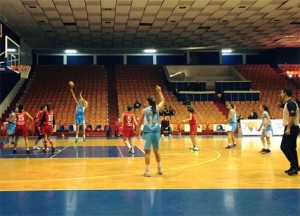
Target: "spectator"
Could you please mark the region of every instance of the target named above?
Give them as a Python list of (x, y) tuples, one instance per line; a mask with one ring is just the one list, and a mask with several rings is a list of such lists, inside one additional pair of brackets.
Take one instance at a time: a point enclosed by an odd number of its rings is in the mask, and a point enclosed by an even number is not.
[(258, 119), (258, 116), (254, 109), (253, 110), (248, 117), (248, 119)]
[(171, 137), (172, 130), (170, 126), (170, 119), (169, 121), (168, 117), (165, 116), (163, 120), (161, 122), (161, 137), (164, 137), (164, 131), (168, 131), (168, 136)]
[(137, 109), (141, 108), (141, 104), (142, 105), (136, 98), (136, 100), (133, 106), (134, 110)]
[(104, 127), (104, 131), (106, 132), (106, 137), (110, 137), (111, 135), (111, 128), (109, 124), (109, 122), (107, 122)]

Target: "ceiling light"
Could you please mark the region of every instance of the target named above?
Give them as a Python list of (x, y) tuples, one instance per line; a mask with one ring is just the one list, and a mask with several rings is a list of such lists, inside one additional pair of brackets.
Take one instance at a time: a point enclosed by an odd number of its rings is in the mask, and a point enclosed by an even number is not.
[(73, 49), (69, 49), (65, 50), (65, 53), (69, 54), (73, 54), (77, 53), (77, 50)]
[(232, 53), (232, 49), (222, 49), (222, 53)]
[(157, 50), (155, 49), (146, 49), (145, 48), (144, 53), (156, 53)]
[(14, 48), (9, 48), (8, 47), (7, 52), (16, 52), (16, 49)]

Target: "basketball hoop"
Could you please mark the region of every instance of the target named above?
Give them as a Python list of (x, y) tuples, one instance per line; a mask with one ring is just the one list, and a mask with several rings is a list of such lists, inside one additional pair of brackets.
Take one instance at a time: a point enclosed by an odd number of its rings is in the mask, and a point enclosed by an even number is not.
[(20, 74), (21, 78), (28, 79), (28, 76), (31, 69), (31, 66), (25, 65), (19, 65), (17, 66), (13, 66), (11, 67), (15, 72)]

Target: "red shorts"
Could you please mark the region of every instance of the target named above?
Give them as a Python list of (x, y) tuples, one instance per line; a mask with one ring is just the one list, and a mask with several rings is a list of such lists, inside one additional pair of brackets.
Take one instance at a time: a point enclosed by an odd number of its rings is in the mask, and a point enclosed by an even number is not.
[(38, 126), (35, 126), (35, 135), (39, 135), (40, 133), (39, 128), (38, 130)]
[(193, 125), (190, 125), (190, 135), (197, 135), (197, 128), (198, 128), (197, 124)]
[(20, 126), (16, 126), (15, 132), (15, 136), (20, 136), (27, 137), (28, 135), (28, 130), (26, 126), (24, 125)]
[(123, 131), (123, 138), (127, 139), (125, 138), (131, 138), (135, 136), (135, 134), (133, 128), (124, 128)]
[(41, 127), (41, 132), (43, 135), (47, 135), (51, 136), (53, 133), (53, 127), (49, 125), (46, 125)]

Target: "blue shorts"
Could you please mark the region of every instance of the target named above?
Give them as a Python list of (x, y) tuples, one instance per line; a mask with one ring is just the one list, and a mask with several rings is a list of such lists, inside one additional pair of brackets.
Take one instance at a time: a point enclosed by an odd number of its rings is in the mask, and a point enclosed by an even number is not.
[(233, 122), (229, 123), (230, 127), (231, 125), (231, 129), (232, 130), (228, 131), (234, 133), (237, 127), (237, 123)]
[(149, 150), (151, 149), (151, 145), (153, 145), (154, 148), (159, 149), (160, 133), (161, 132), (143, 132), (142, 139), (145, 140), (145, 144), (144, 148), (145, 150)]
[(271, 138), (273, 133), (272, 127), (271, 129), (267, 128), (266, 130), (262, 130), (261, 138), (262, 137), (266, 137)]
[(16, 124), (12, 123), (9, 122), (8, 125), (7, 130), (7, 134), (10, 135), (14, 135), (15, 133)]
[(75, 116), (75, 124), (78, 125), (83, 125), (85, 122), (85, 116), (83, 115), (79, 115)]

